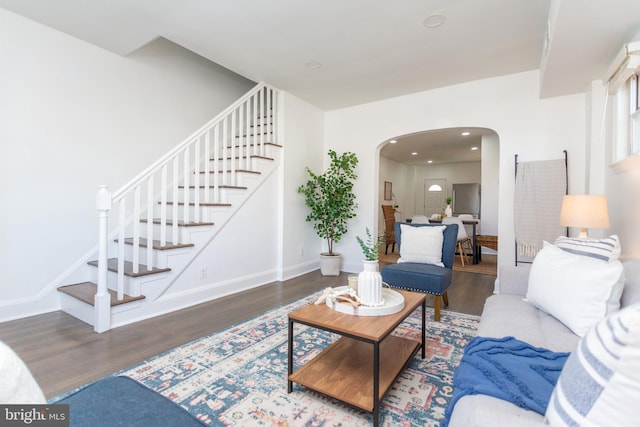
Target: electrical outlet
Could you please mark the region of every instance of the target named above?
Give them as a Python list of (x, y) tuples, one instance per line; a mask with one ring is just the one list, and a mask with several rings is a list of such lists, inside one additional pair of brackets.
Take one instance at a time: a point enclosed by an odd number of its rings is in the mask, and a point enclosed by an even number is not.
[(202, 266), (200, 269), (200, 279), (206, 279), (207, 277), (207, 268), (206, 266)]

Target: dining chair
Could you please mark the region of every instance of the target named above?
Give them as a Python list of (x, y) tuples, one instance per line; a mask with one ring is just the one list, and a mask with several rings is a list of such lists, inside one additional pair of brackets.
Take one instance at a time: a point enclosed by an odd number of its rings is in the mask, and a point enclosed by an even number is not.
[(395, 250), (396, 240), (394, 225), (395, 227), (395, 210), (392, 205), (381, 205), (383, 212), (385, 227), (384, 237), (385, 241), (385, 254), (389, 253), (388, 252), (388, 246), (392, 244), (392, 254)]
[(411, 220), (411, 223), (414, 224), (428, 224), (430, 223), (428, 218), (424, 215), (414, 215)]
[[(459, 218), (463, 221), (472, 221), (477, 219), (470, 214), (459, 214), (458, 217)], [(476, 225), (476, 234), (480, 234), (480, 222), (478, 221)], [(465, 225), (466, 230), (468, 235), (472, 233), (471, 228), (471, 226), (467, 225)]]
[(467, 254), (465, 250), (467, 249), (473, 250), (472, 245), (471, 239), (469, 237), (462, 221), (459, 217), (446, 217), (442, 219), (442, 224), (458, 224), (457, 246), (462, 266), (466, 265), (465, 264), (465, 258)]

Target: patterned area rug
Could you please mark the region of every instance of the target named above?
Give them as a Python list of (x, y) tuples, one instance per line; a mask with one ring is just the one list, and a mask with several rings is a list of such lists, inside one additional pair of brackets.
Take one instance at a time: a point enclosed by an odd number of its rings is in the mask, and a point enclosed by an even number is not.
[[(119, 373), (134, 379), (174, 401), (206, 424), (224, 426), (371, 426), (371, 414), (347, 406), (295, 384), (291, 394), (287, 394), (287, 314), (300, 306), (314, 302), (317, 296), (313, 295), (270, 311), (261, 316), (172, 350)], [(381, 411), (381, 426), (438, 426), (452, 395), (452, 378), (466, 344), (475, 334), (479, 317), (444, 310), (441, 322), (427, 321), (426, 359), (422, 360), (419, 353), (401, 375), (385, 397)], [(295, 335), (295, 368), (312, 358), (338, 336), (296, 323)], [(419, 340), (421, 317), (419, 308), (393, 332), (398, 335)], [(432, 310), (427, 306), (427, 319), (432, 318)]]

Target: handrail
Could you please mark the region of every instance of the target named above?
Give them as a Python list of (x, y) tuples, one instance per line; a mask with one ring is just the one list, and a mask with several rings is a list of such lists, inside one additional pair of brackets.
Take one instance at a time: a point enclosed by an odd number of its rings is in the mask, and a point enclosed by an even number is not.
[(208, 130), (218, 123), (229, 114), (261, 90), (265, 88), (274, 91), (278, 90), (265, 83), (261, 82), (242, 96), (236, 101), (180, 143), (140, 173), (130, 181), (112, 194), (112, 200), (115, 201), (119, 200), (123, 194), (129, 191), (158, 169), (162, 165), (172, 158), (196, 139), (204, 134)]

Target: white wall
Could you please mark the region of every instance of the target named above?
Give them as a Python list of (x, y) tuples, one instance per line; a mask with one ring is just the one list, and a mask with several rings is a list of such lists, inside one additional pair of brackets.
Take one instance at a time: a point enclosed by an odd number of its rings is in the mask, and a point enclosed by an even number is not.
[(4, 10), (0, 9), (0, 172), (2, 211), (0, 223), (0, 286), (5, 304), (31, 297), (47, 286), (97, 243), (97, 213), (95, 209), (95, 195), (98, 184), (107, 184), (112, 191), (117, 189), (252, 87), (254, 83), (161, 38), (127, 57), (121, 57)]
[[(500, 215), (499, 204), (499, 186), (500, 156), (500, 148), (498, 135), (483, 135), (482, 142), (482, 147), (481, 184), (482, 182), (481, 219), (482, 217), (480, 232), (486, 235), (498, 235), (498, 227)], [(493, 251), (483, 247), (483, 251)]]
[[(463, 163), (454, 163), (414, 166), (415, 185), (414, 202), (412, 208), (412, 214), (425, 214), (430, 217), (432, 213), (439, 213), (437, 212), (428, 212), (424, 213), (425, 196), (424, 179), (446, 179), (445, 197), (452, 197), (452, 184), (471, 183), (481, 183), (481, 162), (465, 162)], [(483, 193), (485, 189), (480, 189)]]
[(309, 209), (304, 205), (304, 196), (297, 192), (298, 187), (309, 179), (305, 168), (309, 167), (315, 174), (325, 171), (329, 159), (323, 147), (324, 135), (324, 112), (308, 103), (288, 93), (283, 93), (284, 115), (282, 119), (284, 152), (284, 167), (281, 221), (282, 233), (282, 265), (283, 279), (292, 277), (319, 268), (319, 253), (326, 249), (324, 241), (318, 237), (311, 223), (305, 221)]
[(382, 142), (393, 136), (434, 129), (457, 127), (477, 127), (490, 128), (496, 132), (500, 141), (499, 174), (499, 195), (498, 208), (500, 217), (498, 227), (500, 264), (514, 264), (513, 207), (514, 155), (519, 154), (520, 161), (529, 161), (562, 158), (562, 149), (568, 149), (570, 162), (569, 176), (573, 191), (578, 192), (584, 190), (585, 162), (585, 95), (581, 94), (539, 100), (539, 76), (537, 70), (496, 78), (481, 80), (328, 112), (326, 116), (325, 149), (332, 148), (355, 151), (360, 160), (360, 177), (355, 187), (359, 205), (358, 216), (351, 224), (351, 229), (338, 249), (345, 254), (345, 264), (358, 272), (360, 256), (355, 237), (366, 224), (377, 223), (378, 208), (377, 203), (378, 190), (372, 183), (377, 183), (379, 170), (378, 151)]
[[(393, 205), (395, 200), (384, 200), (384, 187), (385, 181), (392, 183), (392, 192), (398, 205), (397, 214), (398, 220), (402, 220), (408, 216), (412, 216), (413, 206), (413, 197), (414, 187), (413, 168), (384, 157), (380, 157), (377, 203), (378, 214), (377, 231), (378, 236), (384, 234), (384, 220), (381, 205)], [(370, 228), (372, 235), (375, 233), (374, 223), (364, 226)], [(366, 233), (366, 231), (359, 231), (357, 235), (364, 237)]]

